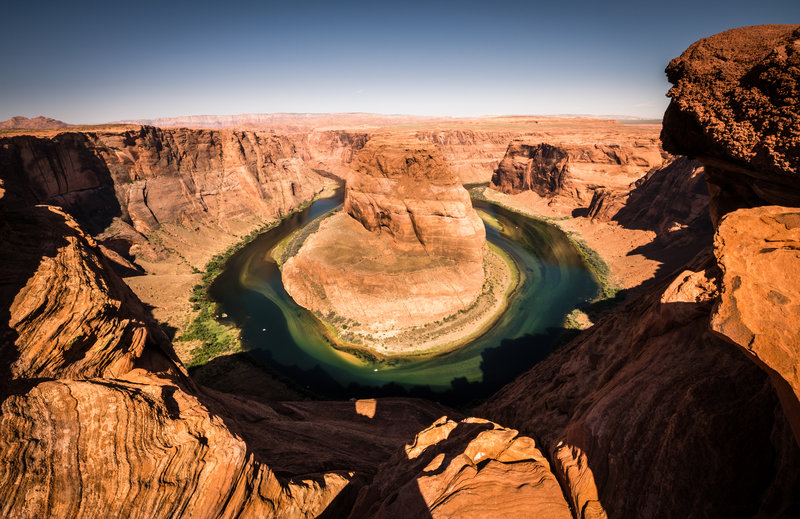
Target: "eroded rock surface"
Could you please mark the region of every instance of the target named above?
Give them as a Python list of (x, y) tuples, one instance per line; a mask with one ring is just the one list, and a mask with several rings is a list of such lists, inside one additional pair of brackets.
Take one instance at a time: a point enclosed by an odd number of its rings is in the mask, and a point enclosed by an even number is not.
[[(367, 335), (353, 338), (379, 344), (381, 354), (400, 353), (379, 339), (394, 339), (410, 328), (431, 324), (471, 307), (484, 289), (485, 231), (481, 220), (472, 208), (469, 196), (434, 146), (412, 138), (391, 136), (371, 139), (353, 162), (353, 171), (348, 178), (343, 212), (323, 221), (319, 228), (283, 266), (282, 275), (287, 292), (300, 304), (327, 318), (345, 320), (350, 329)], [(398, 346), (406, 352), (431, 347), (422, 341), (409, 340)]]
[(800, 25), (763, 25), (729, 30), (696, 42), (667, 66), (668, 79), (674, 84), (668, 94), (672, 99), (665, 115), (662, 137), (666, 151), (698, 157), (705, 165), (712, 198), (711, 217), (716, 224), (725, 213), (737, 208), (772, 204), (792, 206), (800, 206), (800, 107), (797, 102), (800, 95)]
[(503, 517), (508, 518), (571, 518), (571, 513), (547, 461), (531, 438), (519, 435), (517, 431), (480, 419), (470, 418), (457, 422), (443, 417), (417, 435), (415, 440), (382, 466), (371, 485), (361, 491), (350, 515), (350, 519), (410, 517), (453, 518)]
[(775, 206), (764, 206), (756, 208), (738, 210), (725, 216), (719, 226), (715, 239), (715, 253), (722, 272), (721, 298), (712, 315), (711, 328), (718, 335), (740, 347), (748, 356), (768, 373), (775, 386), (785, 411), (800, 445), (800, 329), (796, 325), (800, 320), (800, 209)]
[(0, 200), (0, 318), (0, 471), (0, 515), (7, 517), (314, 517), (346, 514), (358, 488), (396, 448), (409, 441), (417, 431), (449, 410), (425, 401), (393, 399), (334, 403), (310, 402), (262, 404), (196, 387), (174, 356), (170, 343), (77, 223), (59, 209), (44, 206), (7, 208), (4, 195)]
[(530, 139), (517, 140), (510, 144), (503, 159), (494, 172), (490, 186), (506, 194), (515, 194), (529, 190), (543, 197), (561, 197), (582, 205), (588, 205), (597, 190), (609, 190), (615, 193), (626, 191), (627, 186), (641, 177), (652, 168), (659, 167), (664, 159), (658, 143), (644, 140), (629, 142), (625, 135), (617, 135), (620, 143), (606, 144), (587, 144), (562, 143), (557, 140), (546, 142)]
[[(667, 151), (695, 156), (704, 163), (709, 188), (711, 219), (718, 228), (716, 253), (723, 271), (723, 295), (713, 321), (715, 331), (740, 347), (770, 375), (800, 441), (800, 387), (797, 372), (798, 342), (789, 320), (781, 321), (781, 316), (793, 314), (792, 297), (779, 294), (792, 294), (800, 283), (795, 274), (797, 267), (792, 247), (795, 208), (800, 206), (800, 106), (798, 102), (800, 79), (800, 25), (765, 25), (730, 30), (698, 41), (670, 63), (666, 73), (673, 86), (668, 95), (673, 98), (664, 118), (662, 137)], [(740, 209), (776, 204), (788, 207), (766, 207), (748, 212)]]
[(358, 155), (352, 166), (353, 172), (348, 179), (343, 210), (358, 221), (369, 231), (386, 232), (393, 237), (398, 250), (418, 250), (420, 246), (429, 254), (461, 261), (478, 261), (482, 259), (485, 242), (485, 230), (482, 222), (472, 207), (468, 192), (463, 187), (437, 148), (412, 138), (384, 137), (377, 136), (371, 139)]
[(497, 393), (475, 412), (483, 416), (536, 437), (540, 448), (551, 456), (553, 468), (580, 517), (624, 517), (791, 516), (800, 506), (796, 499), (800, 453), (766, 376), (750, 361), (712, 333), (707, 325), (717, 292), (714, 260), (707, 254), (685, 270), (604, 319)]
[(321, 189), (323, 181), (295, 156), (293, 147), (287, 138), (265, 133), (224, 130), (196, 130), (144, 127), (124, 132), (64, 133), (50, 139), (22, 136), (3, 139), (0, 148), (0, 163), (13, 195), (26, 203), (47, 203), (63, 207), (91, 232), (100, 233), (116, 218), (126, 221), (139, 233), (147, 234), (165, 223), (195, 224), (212, 222), (221, 225), (230, 220), (262, 220), (285, 214)]

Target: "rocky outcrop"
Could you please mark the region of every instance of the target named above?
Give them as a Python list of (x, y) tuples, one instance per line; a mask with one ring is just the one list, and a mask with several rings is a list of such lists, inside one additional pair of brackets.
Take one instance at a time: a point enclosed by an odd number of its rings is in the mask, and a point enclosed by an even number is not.
[(630, 141), (630, 137), (623, 134), (615, 136), (622, 144), (588, 144), (563, 143), (553, 139), (549, 142), (528, 138), (511, 142), (504, 157), (493, 174), (490, 187), (508, 194), (515, 194), (530, 190), (542, 197), (561, 197), (565, 204), (588, 205), (596, 192), (623, 193), (629, 189), (629, 185), (643, 176), (647, 171), (661, 166), (664, 158), (657, 143), (646, 141)]
[[(472, 208), (469, 195), (433, 145), (405, 137), (372, 137), (353, 162), (353, 170), (348, 178), (343, 212), (326, 219), (282, 267), (282, 278), (287, 291), (297, 303), (332, 321), (344, 322), (347, 333), (383, 356), (429, 350), (433, 347), (419, 337), (402, 338), (413, 329), (439, 323), (471, 307), (484, 289), (485, 231), (481, 220)], [(440, 342), (453, 342), (454, 337)]]
[(343, 210), (357, 220), (369, 231), (387, 233), (393, 237), (398, 250), (415, 250), (421, 246), (429, 254), (453, 259), (457, 261), (482, 261), (485, 242), (485, 230), (482, 222), (472, 207), (468, 192), (461, 186), (458, 178), (435, 147), (413, 139), (373, 137), (358, 155), (352, 166), (353, 172), (348, 179)]
[(534, 440), (485, 420), (470, 418), (457, 422), (443, 417), (416, 436), (415, 440), (382, 466), (370, 486), (362, 489), (350, 515), (351, 519), (408, 517), (459, 518), (499, 517), (510, 518), (572, 518), (571, 513), (547, 461), (537, 448)]
[(657, 235), (657, 243), (662, 245), (677, 246), (693, 241), (702, 241), (702, 246), (706, 246), (713, 232), (708, 215), (708, 196), (702, 164), (684, 157), (677, 157), (666, 162), (664, 166), (653, 169), (632, 185), (629, 191), (617, 191), (605, 188), (596, 190), (588, 209), (588, 217), (600, 221), (614, 221), (627, 228), (654, 231)]
[(448, 410), (424, 401), (391, 399), (333, 403), (315, 402), (261, 404), (196, 387), (174, 356), (171, 346), (137, 299), (113, 271), (91, 238), (66, 214), (53, 207), (8, 207), (5, 197), (0, 198), (0, 318), (0, 486), (0, 514), (4, 517), (318, 517), (324, 513), (336, 517), (347, 513), (359, 486), (402, 444)]
[(8, 208), (6, 226), (1, 237), (0, 262), (3, 266), (0, 307), (5, 313), (0, 362), (4, 381), (13, 379), (117, 377), (137, 367), (147, 367), (150, 371), (167, 373), (177, 376), (185, 373), (173, 363), (175, 359), (164, 333), (147, 318), (144, 307), (119, 278), (108, 274), (109, 264), (98, 254), (95, 241), (85, 234), (73, 220), (55, 207), (37, 207), (19, 211)]
[[(767, 25), (730, 30), (696, 42), (668, 65), (667, 74), (673, 86), (668, 95), (673, 98), (665, 115), (662, 136), (666, 150), (698, 157), (704, 164), (710, 195), (710, 213), (717, 230), (718, 259), (724, 272), (722, 297), (713, 321), (715, 331), (741, 348), (770, 375), (800, 442), (800, 381), (797, 377), (795, 360), (800, 356), (800, 344), (788, 329), (778, 323), (779, 316), (793, 312), (790, 295), (798, 283), (791, 275), (796, 268), (792, 242), (796, 207), (800, 207), (800, 108), (797, 103), (800, 85), (800, 25)], [(788, 207), (769, 207), (748, 212), (739, 209), (781, 204)]]
[(800, 331), (793, 323), (800, 322), (800, 209), (775, 206), (764, 206), (756, 208), (738, 210), (723, 217), (715, 238), (715, 253), (722, 272), (721, 298), (711, 317), (711, 328), (715, 333), (739, 347), (770, 376), (800, 445)]
[(662, 137), (666, 151), (699, 158), (704, 164), (711, 194), (711, 218), (717, 224), (724, 214), (738, 208), (773, 204), (777, 205), (800, 206), (800, 111), (797, 104), (800, 93), (800, 25), (765, 25), (730, 30), (698, 41), (667, 66), (667, 75), (673, 86), (668, 94), (672, 100), (665, 114)]
[(491, 187), (505, 193), (514, 194), (524, 190), (532, 190), (543, 196), (556, 193), (564, 189), (569, 179), (569, 156), (565, 150), (545, 143), (534, 145), (519, 143), (513, 143), (509, 146), (504, 158), (500, 163), (492, 178)]
[(598, 517), (601, 509), (613, 517), (790, 516), (797, 511), (798, 470), (800, 455), (767, 377), (741, 354), (711, 333), (707, 325), (717, 295), (715, 265), (707, 253), (684, 271), (603, 320), (497, 393), (477, 410), (477, 414), (535, 436), (539, 446), (549, 457), (578, 517)]

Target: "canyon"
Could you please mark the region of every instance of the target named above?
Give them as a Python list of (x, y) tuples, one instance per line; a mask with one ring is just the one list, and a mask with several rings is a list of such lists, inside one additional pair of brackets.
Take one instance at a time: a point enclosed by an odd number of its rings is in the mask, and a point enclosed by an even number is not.
[[(800, 199), (799, 25), (776, 25), (735, 29), (698, 41), (667, 66), (671, 101), (662, 126), (579, 119), (521, 117), (398, 121), (396, 127), (380, 117), (317, 118), (305, 126), (280, 118), (247, 122), (285, 128), (165, 128), (132, 124), (91, 129), (14, 131), (0, 135), (0, 464), (0, 514), (10, 517), (398, 517), (408, 514), (424, 517), (796, 517), (800, 512), (800, 404), (798, 316)], [(446, 274), (472, 294), (482, 283), (485, 238), (462, 183), (486, 183), (472, 191), (488, 200), (549, 220), (607, 259), (609, 280), (628, 295), (600, 312), (586, 306), (586, 328), (477, 407), (457, 411), (426, 399), (402, 398), (323, 401), (275, 378), (269, 381), (292, 398), (258, 397), (208, 388), (183, 366), (197, 345), (176, 340), (196, 313), (189, 299), (209, 260), (334, 187), (347, 176), (345, 209), (325, 219), (283, 268), (287, 275), (326, 275), (323, 249), (363, 238), (377, 254), (409, 253), (469, 265)], [(228, 350), (232, 367), (217, 377), (236, 377), (247, 363)], [(271, 377), (267, 370), (253, 378), (253, 386)]]

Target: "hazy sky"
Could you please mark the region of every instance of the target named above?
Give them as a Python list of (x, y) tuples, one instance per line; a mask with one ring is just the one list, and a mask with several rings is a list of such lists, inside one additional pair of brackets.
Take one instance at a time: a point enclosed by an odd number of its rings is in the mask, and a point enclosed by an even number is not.
[(298, 0), (247, 2), (219, 0), (210, 5), (202, 2), (158, 2), (4, 1), (0, 5), (0, 42), (3, 58), (0, 79), (0, 121), (15, 115), (46, 115), (72, 123), (97, 123), (115, 120), (185, 115), (284, 112), (364, 112), (462, 116), (504, 114), (591, 113), (661, 117), (666, 106), (664, 66), (695, 40), (733, 27), (766, 23), (800, 23), (800, 0), (619, 2), (614, 4), (552, 0), (548, 2), (461, 1), (315, 2)]

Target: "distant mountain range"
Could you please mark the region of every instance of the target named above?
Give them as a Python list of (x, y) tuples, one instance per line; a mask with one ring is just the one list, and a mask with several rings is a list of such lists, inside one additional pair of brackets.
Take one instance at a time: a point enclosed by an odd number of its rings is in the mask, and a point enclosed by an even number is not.
[(16, 116), (4, 121), (0, 122), (0, 129), (59, 129), (71, 126), (65, 122), (42, 116), (31, 118), (20, 116)]

